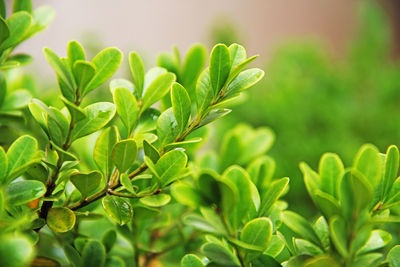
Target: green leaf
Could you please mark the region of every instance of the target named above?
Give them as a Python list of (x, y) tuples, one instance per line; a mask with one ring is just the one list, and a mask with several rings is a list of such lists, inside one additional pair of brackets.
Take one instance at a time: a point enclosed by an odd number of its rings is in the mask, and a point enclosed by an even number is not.
[(237, 266), (237, 267), (241, 266), (237, 258), (231, 251), (224, 247), (218, 244), (214, 243), (205, 243), (201, 248), (202, 253), (213, 262), (226, 266)]
[[(50, 49), (48, 48), (44, 48), (43, 51), (46, 58), (50, 65), (53, 69), (57, 75), (57, 76), (63, 83), (66, 87), (68, 91), (68, 94), (75, 95), (75, 90), (74, 85), (71, 74), (70, 73), (62, 62), (60, 58)], [(67, 96), (63, 93), (66, 98)]]
[(132, 93), (128, 89), (120, 87), (114, 90), (113, 95), (114, 103), (116, 104), (117, 112), (121, 120), (124, 124), (128, 131), (128, 134), (130, 134), (137, 123), (139, 111), (139, 107), (136, 99)]
[(230, 71), (231, 66), (229, 49), (223, 44), (217, 44), (213, 49), (210, 55), (210, 65), (209, 67), (211, 84), (214, 92), (214, 96), (216, 96), (225, 84), (225, 83), (228, 78)]
[(9, 37), (10, 33), (9, 29), (5, 20), (4, 21), (4, 17), (0, 18), (0, 43), (1, 43)]
[(199, 114), (203, 114), (204, 111), (206, 111), (212, 102), (214, 96), (213, 94), (213, 90), (211, 84), (209, 69), (207, 67), (200, 75), (197, 81), (196, 86), (196, 95), (197, 109)]
[(89, 267), (99, 267), (104, 266), (106, 258), (106, 251), (102, 243), (96, 240), (89, 240), (85, 245), (82, 252), (82, 266)]
[(202, 267), (205, 265), (202, 262), (196, 255), (192, 254), (186, 254), (182, 259), (180, 265), (182, 267)]
[(13, 110), (22, 108), (26, 107), (29, 103), (31, 101), (32, 97), (31, 93), (28, 91), (23, 89), (19, 89), (12, 92), (6, 95), (2, 108), (4, 110)]
[(321, 241), (310, 223), (305, 219), (301, 216), (291, 211), (284, 211), (282, 214), (282, 219), (283, 221), (290, 229), (301, 237), (305, 239), (310, 241), (316, 245), (320, 247), (322, 247)]
[(171, 199), (170, 195), (166, 194), (154, 194), (156, 195), (147, 196), (140, 198), (140, 202), (145, 205), (151, 207), (160, 207), (164, 206), (169, 203)]
[(196, 208), (197, 207), (203, 204), (204, 204), (204, 202), (200, 193), (196, 191), (194, 187), (186, 183), (181, 182), (177, 182), (172, 185), (171, 192), (172, 196), (179, 202), (185, 205)]
[(140, 57), (137, 53), (133, 52), (132, 51), (129, 55), (129, 62), (130, 68), (135, 84), (139, 99), (141, 99), (142, 95), (143, 95), (144, 77), (144, 69), (142, 61)]
[(233, 110), (227, 109), (213, 109), (205, 116), (201, 122), (198, 127), (201, 127), (210, 123), (225, 116), (231, 112)]
[(323, 250), (317, 246), (310, 242), (306, 240), (302, 239), (298, 239), (296, 238), (295, 240), (296, 254), (301, 255), (308, 255), (315, 256), (323, 254)]
[(191, 103), (190, 98), (185, 88), (179, 84), (177, 83), (173, 83), (171, 91), (171, 101), (173, 110), (179, 129), (179, 133), (183, 133), (183, 132), (186, 128), (188, 124), (191, 112)]
[(341, 210), (338, 201), (331, 195), (318, 190), (317, 190), (312, 194), (312, 198), (315, 204), (319, 209), (324, 216), (328, 219), (332, 218), (335, 215), (339, 215), (341, 214)]
[(160, 141), (160, 147), (162, 147), (169, 143), (174, 142), (178, 135), (180, 129), (177, 122), (172, 108), (169, 108), (161, 114), (157, 121), (157, 135)]
[(131, 205), (126, 201), (121, 198), (114, 196), (108, 195), (102, 199), (102, 203), (103, 207), (108, 215), (109, 215), (111, 219), (118, 223), (118, 224), (123, 225), (129, 222), (131, 219), (133, 215), (133, 211)]
[(109, 87), (111, 94), (114, 95), (114, 92), (116, 88), (122, 87), (128, 89), (131, 93), (135, 94), (136, 93), (134, 84), (130, 81), (125, 79), (119, 78), (118, 79), (114, 79), (110, 81)]
[(23, 40), (25, 40), (29, 38), (39, 32), (45, 29), (48, 25), (53, 19), (55, 14), (54, 10), (51, 7), (47, 6), (43, 6), (36, 8), (33, 12), (32, 17), (33, 15), (33, 23), (26, 34), (24, 36)]
[(120, 177), (120, 181), (123, 186), (128, 192), (132, 194), (136, 194), (136, 192), (133, 187), (132, 184), (132, 182), (129, 177), (126, 173), (122, 173)]
[(93, 133), (101, 129), (114, 117), (116, 110), (115, 105), (111, 103), (105, 102), (98, 102), (88, 106), (84, 109), (84, 113), (88, 116), (84, 119), (77, 122), (77, 123), (72, 131), (71, 136), (71, 140), (75, 140), (82, 137)]
[(387, 260), (388, 260), (391, 267), (400, 267), (400, 245), (396, 245), (390, 250), (387, 256)]
[(67, 108), (71, 116), (72, 120), (72, 121), (77, 122), (86, 118), (86, 114), (84, 110), (78, 106), (67, 99), (61, 96), (61, 99)]
[(343, 164), (338, 155), (331, 153), (327, 153), (322, 156), (319, 164), (320, 184), (322, 191), (336, 198), (337, 196), (337, 186), (344, 172), (344, 168)]
[(10, 181), (10, 177), (13, 173), (18, 171), (18, 169), (30, 163), (35, 157), (38, 147), (37, 141), (33, 137), (26, 135), (20, 137), (15, 141), (13, 143), (10, 147), (7, 152), (8, 164), (8, 181)]
[(228, 85), (227, 90), (227, 95), (233, 95), (240, 92), (244, 91), (258, 82), (262, 79), (264, 75), (264, 71), (261, 70), (257, 68), (251, 68), (253, 69), (249, 69), (242, 72)]
[(19, 66), (27, 65), (33, 61), (33, 57), (27, 54), (21, 53), (17, 53), (19, 54), (14, 54), (8, 58), (7, 62), (11, 62), (13, 61), (18, 62)]
[(160, 181), (162, 186), (164, 186), (168, 184), (178, 177), (178, 176), (186, 166), (188, 160), (187, 156), (183, 151), (179, 150), (172, 150), (163, 155), (157, 162), (155, 168), (159, 176)]
[(268, 156), (262, 156), (258, 157), (248, 165), (247, 170), (252, 181), (256, 186), (259, 190), (261, 193), (270, 183), (272, 178), (275, 171), (276, 165), (274, 159)]
[(399, 167), (399, 151), (397, 147), (392, 145), (388, 149), (386, 153), (386, 156), (384, 164), (384, 168), (382, 184), (382, 191), (380, 199), (384, 200), (388, 199), (389, 195), (389, 193), (396, 179)]
[(81, 93), (83, 93), (83, 89), (86, 88), (87, 84), (91, 81), (94, 76), (96, 72), (96, 67), (93, 63), (87, 62), (83, 60), (78, 60), (74, 63), (73, 68), (73, 75), (74, 75), (77, 86), (77, 90)]
[(0, 245), (0, 266), (15, 267), (28, 266), (33, 259), (35, 253), (33, 245), (26, 237), (19, 234), (9, 234), (7, 235), (2, 235)]
[(200, 74), (202, 69), (205, 65), (207, 57), (207, 52), (206, 48), (202, 45), (193, 45), (187, 53), (182, 67), (181, 78), (182, 85), (187, 89), (191, 99), (193, 101), (195, 100), (194, 96), (194, 91), (196, 84), (196, 82)]
[(262, 195), (260, 208), (257, 214), (261, 217), (265, 216), (269, 216), (270, 214), (271, 209), (276, 201), (277, 201), (284, 191), (286, 190), (289, 183), (289, 178), (281, 178), (281, 179), (274, 181), (268, 186), (267, 187), (266, 191)]
[(353, 169), (353, 170), (346, 171), (341, 180), (340, 185), (339, 194), (339, 198), (344, 216), (349, 220), (352, 220), (354, 214), (358, 214), (364, 209), (368, 208), (373, 198), (373, 191), (371, 186), (365, 178), (358, 171)]
[(249, 177), (245, 170), (238, 166), (230, 166), (223, 174), (223, 178), (225, 181), (228, 180), (236, 187), (237, 192), (240, 192), (237, 202), (232, 211), (223, 210), (224, 214), (228, 217), (233, 229), (237, 229), (242, 221), (248, 221), (250, 214), (255, 213), (256, 208), (253, 199), (251, 186), (251, 182)]
[(69, 42), (67, 46), (67, 53), (70, 66), (74, 66), (75, 62), (79, 60), (80, 61), (85, 61), (85, 59), (86, 59), (84, 50), (80, 43), (74, 40), (73, 40)]
[[(7, 93), (7, 85), (6, 78), (3, 72), (0, 72), (0, 109), (4, 103), (5, 98)], [(1, 17), (0, 20), (1, 21)], [(0, 33), (1, 35), (1, 31)], [(1, 39), (0, 41), (1, 43)], [(0, 27), (1, 29), (1, 26)], [(1, 25), (1, 23), (0, 24)]]
[(347, 246), (348, 243), (347, 238), (347, 234), (345, 222), (340, 217), (336, 216), (331, 221), (329, 225), (331, 236), (332, 241), (336, 248), (339, 253), (345, 258), (346, 258), (348, 253)]
[(383, 230), (378, 229), (376, 230), (371, 231), (371, 234), (366, 244), (360, 249), (358, 253), (364, 253), (379, 249), (386, 246), (388, 244), (392, 241), (392, 237), (391, 234)]
[(270, 256), (275, 258), (276, 256), (280, 254), (285, 247), (285, 241), (283, 236), (279, 233), (271, 236), (271, 240), (270, 241), (267, 249), (265, 253), (266, 254)]
[(170, 89), (172, 84), (175, 80), (175, 75), (172, 73), (164, 73), (156, 78), (148, 87), (144, 93), (142, 105), (142, 111), (146, 109), (162, 98), (163, 96), (167, 94)]
[(5, 0), (1, 0), (0, 3), (0, 17), (4, 19), (6, 16), (6, 9)]
[(15, 182), (8, 185), (5, 190), (5, 199), (8, 204), (14, 206), (21, 205), (41, 197), (45, 194), (46, 188), (42, 182), (31, 180), (24, 180), (22, 181)]
[(75, 174), (70, 177), (70, 179), (73, 185), (78, 189), (81, 194), (83, 199), (85, 198), (94, 192), (99, 186), (100, 185), (102, 176), (100, 172), (96, 171), (91, 171), (93, 172), (85, 173), (81, 173)]
[(55, 208), (52, 208), (48, 213), (46, 221), (48, 226), (53, 230), (57, 232), (66, 232), (70, 230), (74, 227), (76, 221), (76, 217), (74, 213), (74, 212), (67, 208), (63, 207), (59, 207)]
[(79, 253), (75, 248), (68, 244), (64, 246), (64, 252), (66, 256), (70, 263), (71, 263), (72, 267), (79, 267), (83, 264), (82, 263), (81, 257)]
[(110, 127), (105, 130), (101, 133), (97, 139), (93, 152), (93, 158), (97, 166), (107, 180), (109, 178), (113, 170), (114, 166), (112, 158), (112, 150), (114, 146), (118, 140), (118, 131), (116, 127)]
[[(239, 239), (248, 244), (260, 247), (260, 252), (265, 251), (268, 247), (269, 243), (271, 239), (273, 227), (270, 218), (261, 217), (252, 220), (247, 223), (243, 228)], [(247, 261), (251, 261), (260, 255), (260, 253), (254, 252), (247, 252), (245, 258)]]
[(102, 237), (102, 242), (105, 247), (107, 252), (108, 252), (112, 249), (116, 242), (117, 238), (117, 234), (115, 230), (114, 229), (110, 229), (106, 231)]
[(94, 76), (84, 89), (82, 95), (85, 95), (98, 87), (108, 80), (116, 71), (119, 67), (122, 61), (122, 52), (118, 49), (114, 47), (110, 47), (103, 50), (94, 57), (91, 62), (96, 68), (96, 72)]
[(137, 146), (135, 140), (131, 139), (127, 139), (119, 142), (115, 144), (112, 150), (112, 159), (114, 163), (120, 172), (122, 173), (128, 170), (132, 165), (135, 162), (137, 154)]
[(381, 158), (379, 154), (379, 150), (374, 146), (369, 144), (366, 144), (361, 147), (357, 154), (353, 165), (355, 169), (359, 171), (373, 187), (377, 185), (380, 180), (382, 173), (382, 162)]
[(143, 149), (146, 156), (150, 158), (153, 162), (153, 163), (157, 163), (160, 157), (160, 155), (157, 149), (151, 144), (145, 140), (143, 142)]
[(14, 0), (13, 3), (12, 8), (12, 12), (15, 13), (19, 11), (25, 11), (29, 13), (33, 12), (32, 11), (32, 5), (31, 0)]
[(241, 63), (246, 60), (247, 56), (247, 55), (246, 51), (244, 47), (238, 44), (234, 43), (229, 46), (230, 56), (231, 68), (231, 72)]
[(4, 183), (6, 179), (8, 171), (8, 161), (7, 156), (3, 148), (1, 146), (0, 149), (0, 185)]
[(28, 31), (31, 25), (32, 21), (32, 17), (28, 12), (24, 11), (20, 11), (20, 12), (15, 13), (10, 16), (6, 19), (6, 21), (9, 31), (9, 37), (2, 42), (0, 46), (0, 50), (4, 50), (11, 47), (16, 46), (23, 38)]

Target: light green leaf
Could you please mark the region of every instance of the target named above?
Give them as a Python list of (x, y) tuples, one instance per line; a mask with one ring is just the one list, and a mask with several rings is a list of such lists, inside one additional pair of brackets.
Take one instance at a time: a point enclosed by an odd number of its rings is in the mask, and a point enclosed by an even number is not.
[(15, 141), (13, 143), (10, 147), (7, 152), (8, 164), (8, 177), (19, 168), (23, 166), (32, 161), (35, 157), (38, 147), (37, 141), (33, 137), (26, 135), (20, 137)]
[(381, 158), (379, 154), (379, 150), (374, 146), (369, 144), (366, 144), (361, 147), (356, 156), (354, 162), (353, 167), (359, 171), (373, 187), (379, 183), (382, 173), (382, 162)]
[(186, 254), (182, 259), (180, 265), (182, 267), (202, 267), (205, 265), (202, 262), (196, 255), (192, 254)]
[(160, 207), (164, 206), (169, 203), (171, 199), (170, 195), (166, 194), (154, 194), (156, 195), (147, 196), (140, 198), (140, 202), (145, 205), (151, 207)]
[(252, 86), (258, 82), (262, 79), (264, 75), (264, 71), (260, 69), (256, 68), (251, 68), (253, 69), (249, 69), (242, 72), (228, 85), (227, 90), (227, 95), (231, 96), (247, 89)]
[(248, 244), (260, 247), (260, 253), (254, 252), (247, 252), (245, 258), (248, 263), (259, 256), (262, 252), (266, 250), (268, 246), (271, 239), (273, 227), (270, 218), (261, 217), (252, 220), (247, 223), (243, 228), (240, 236), (240, 240)]
[(204, 202), (200, 193), (196, 191), (194, 187), (186, 183), (181, 182), (177, 182), (172, 185), (171, 189), (171, 193), (174, 198), (175, 199), (179, 202), (185, 205), (196, 208), (197, 207), (203, 204), (204, 206)]
[(387, 151), (385, 160), (384, 164), (384, 168), (382, 184), (382, 191), (380, 199), (385, 200), (389, 197), (389, 193), (392, 187), (394, 182), (396, 179), (399, 167), (399, 151), (397, 147), (395, 146), (390, 146)]
[(74, 85), (71, 74), (70, 73), (62, 62), (60, 58), (50, 49), (48, 48), (44, 48), (43, 51), (46, 58), (50, 65), (53, 69), (57, 75), (58, 79), (61, 80), (64, 85), (65, 85), (69, 95), (75, 95), (75, 90)]
[(148, 87), (144, 93), (142, 105), (142, 111), (146, 109), (162, 98), (163, 96), (167, 94), (170, 89), (172, 84), (175, 80), (175, 75), (172, 73), (164, 73), (156, 78)]
[(93, 158), (97, 166), (107, 180), (109, 178), (113, 170), (114, 166), (112, 159), (112, 150), (114, 146), (118, 140), (118, 131), (116, 127), (110, 127), (105, 130), (101, 133), (97, 139), (93, 152)]
[(105, 102), (98, 102), (88, 106), (84, 109), (84, 113), (88, 116), (77, 123), (71, 133), (72, 141), (77, 139), (95, 132), (101, 129), (114, 117), (116, 110), (115, 105), (111, 103)]
[(214, 92), (214, 96), (216, 96), (225, 84), (226, 81), (229, 75), (231, 66), (229, 49), (223, 44), (217, 44), (213, 49), (210, 55), (210, 65), (209, 67), (211, 84)]
[(185, 88), (179, 84), (177, 83), (173, 83), (171, 91), (171, 101), (173, 110), (179, 129), (179, 133), (182, 133), (186, 128), (188, 124), (191, 112), (191, 103), (190, 98)]
[(340, 217), (336, 216), (331, 221), (329, 225), (331, 236), (332, 241), (336, 248), (343, 257), (346, 258), (348, 253), (347, 244), (348, 244), (347, 239), (347, 234), (345, 222)]
[(69, 42), (67, 46), (67, 53), (70, 66), (74, 66), (75, 62), (79, 60), (81, 61), (85, 61), (85, 59), (86, 59), (84, 50), (80, 43), (74, 40), (73, 40)]
[(331, 195), (321, 191), (317, 190), (312, 194), (312, 200), (313, 198), (315, 204), (319, 209), (324, 216), (328, 219), (332, 218), (335, 215), (340, 215), (341, 213), (339, 202)]
[(132, 182), (129, 177), (126, 173), (122, 173), (120, 177), (120, 181), (123, 186), (128, 192), (132, 194), (136, 194), (136, 192), (133, 187)]
[(110, 216), (110, 218), (122, 226), (130, 221), (133, 215), (133, 211), (131, 205), (126, 201), (121, 198), (114, 196), (108, 195), (102, 199), (102, 203), (103, 207), (108, 215)]
[(210, 123), (225, 116), (231, 112), (233, 110), (229, 109), (213, 109), (205, 116), (199, 125), (199, 127), (201, 127)]
[(117, 112), (121, 120), (124, 124), (128, 131), (128, 134), (130, 134), (137, 123), (139, 111), (139, 107), (136, 99), (132, 93), (128, 89), (120, 87), (115, 89), (113, 95), (114, 103), (116, 104)]
[(74, 75), (77, 86), (77, 90), (82, 94), (83, 93), (83, 89), (86, 88), (87, 84), (91, 81), (94, 76), (96, 72), (96, 66), (92, 63), (81, 60), (78, 60), (74, 63), (73, 68), (73, 75)]
[(96, 72), (94, 76), (84, 89), (82, 95), (85, 95), (98, 87), (108, 80), (116, 71), (119, 67), (122, 61), (122, 52), (118, 49), (114, 47), (110, 47), (105, 49), (100, 52), (93, 58), (91, 62), (96, 68)]
[[(1, 108), (4, 102), (7, 92), (7, 84), (5, 74), (2, 72), (0, 72), (0, 108)], [(1, 22), (1, 17), (0, 16), (0, 20)], [(1, 30), (1, 26), (0, 27), (0, 32)], [(1, 35), (1, 31), (0, 33)], [(1, 39), (0, 41), (1, 43)], [(1, 25), (1, 23), (0, 24)]]
[(231, 68), (231, 72), (241, 63), (246, 60), (247, 56), (247, 55), (246, 51), (244, 47), (238, 44), (234, 43), (229, 46), (230, 56)]
[(81, 173), (75, 174), (70, 177), (70, 180), (74, 186), (78, 189), (82, 196), (82, 198), (85, 198), (94, 192), (99, 186), (100, 185), (102, 176), (100, 172), (96, 171), (91, 171), (93, 172), (85, 173)]
[(135, 84), (139, 99), (141, 99), (142, 95), (143, 95), (144, 77), (144, 69), (142, 61), (140, 57), (137, 53), (133, 52), (132, 51), (129, 55), (129, 62), (130, 68)]
[(247, 170), (252, 181), (256, 186), (259, 190), (260, 192), (264, 190), (270, 183), (274, 173), (276, 164), (273, 158), (272, 158), (268, 156), (261, 156), (259, 157), (258, 157), (248, 165)]
[(179, 133), (179, 127), (177, 122), (172, 108), (169, 108), (161, 114), (157, 121), (157, 134), (160, 141), (160, 146), (162, 147), (169, 143), (174, 142)]
[(338, 155), (331, 153), (327, 153), (322, 156), (319, 165), (319, 169), (321, 188), (322, 191), (336, 198), (337, 196), (337, 186), (344, 172), (344, 168), (343, 164)]
[(383, 230), (378, 229), (372, 231), (370, 236), (366, 244), (360, 249), (358, 253), (364, 253), (379, 249), (385, 246), (391, 242), (392, 238), (391, 234)]
[(135, 140), (131, 139), (127, 139), (116, 143), (113, 148), (112, 151), (112, 156), (111, 156), (114, 163), (120, 172), (122, 173), (128, 170), (132, 165), (135, 162), (137, 154), (137, 146)]
[(396, 245), (390, 250), (387, 256), (387, 260), (388, 260), (391, 267), (400, 267), (400, 245)]
[(84, 119), (87, 116), (84, 110), (78, 106), (67, 99), (61, 96), (61, 100), (63, 101), (69, 112), (73, 121), (76, 123), (77, 122)]
[(66, 232), (70, 230), (74, 227), (76, 221), (76, 217), (74, 213), (74, 212), (67, 208), (63, 207), (59, 207), (55, 208), (52, 208), (48, 213), (46, 221), (48, 226), (53, 230), (57, 232)]
[(310, 223), (305, 219), (301, 216), (291, 211), (284, 211), (282, 214), (282, 219), (285, 224), (293, 231), (301, 237), (305, 239), (310, 241), (316, 245), (320, 247), (322, 246), (321, 242), (318, 236)]
[(5, 190), (5, 199), (8, 204), (14, 206), (21, 205), (31, 201), (39, 198), (45, 194), (46, 188), (43, 183), (33, 180), (25, 180), (21, 181), (15, 182), (8, 185)]
[(0, 266), (17, 267), (28, 266), (33, 259), (35, 255), (34, 247), (31, 241), (24, 236), (17, 234), (9, 234), (7, 235), (3, 235), (1, 239), (0, 246)]
[(197, 107), (198, 113), (203, 114), (204, 111), (206, 111), (212, 102), (214, 96), (213, 94), (213, 90), (211, 84), (209, 69), (207, 67), (200, 75), (197, 81), (196, 88), (196, 97)]
[(163, 187), (168, 184), (174, 180), (182, 171), (185, 167), (187, 162), (187, 155), (183, 151), (179, 150), (172, 150), (163, 155), (157, 162), (155, 166), (157, 172), (159, 176), (159, 179)]
[(263, 194), (261, 198), (261, 204), (258, 213), (260, 217), (267, 216), (271, 215), (270, 214), (271, 209), (275, 203), (286, 189), (289, 183), (289, 178), (286, 178), (286, 177), (272, 182), (267, 188)]
[(159, 160), (160, 156), (160, 155), (157, 149), (151, 144), (145, 140), (143, 142), (143, 149), (146, 156), (150, 158), (153, 162), (154, 163), (155, 163)]
[(315, 256), (323, 254), (323, 250), (317, 246), (310, 242), (306, 240), (302, 239), (297, 239), (296, 237), (295, 241), (296, 253), (299, 255), (308, 255)]
[(3, 106), (2, 107), (3, 110), (13, 110), (23, 108), (27, 106), (31, 100), (32, 96), (30, 92), (24, 89), (20, 89), (12, 92), (6, 95)]
[(32, 21), (32, 17), (28, 12), (24, 11), (20, 11), (20, 12), (15, 13), (10, 16), (6, 19), (6, 21), (9, 31), (9, 37), (2, 42), (0, 46), (0, 50), (4, 50), (10, 47), (16, 46), (23, 39), (25, 35), (28, 31), (31, 25)]
[(109, 88), (112, 95), (114, 95), (114, 92), (116, 88), (122, 87), (128, 89), (131, 93), (135, 94), (136, 91), (135, 88), (134, 84), (130, 81), (125, 79), (119, 78), (111, 80), (110, 85), (109, 83)]
[(32, 11), (32, 5), (31, 0), (14, 0), (13, 3), (12, 8), (12, 12), (15, 13), (19, 11), (25, 11), (29, 13), (33, 12)]
[(55, 15), (54, 11), (51, 7), (47, 6), (40, 6), (34, 10), (32, 15), (33, 17), (33, 24), (29, 29), (29, 30), (24, 36), (23, 40), (25, 40), (29, 38), (39, 32), (45, 29), (50, 23), (53, 19)]
[(104, 266), (106, 259), (106, 251), (104, 245), (100, 242), (96, 240), (89, 240), (85, 245), (82, 252), (82, 266), (89, 267), (100, 267)]
[(191, 99), (194, 101), (195, 94), (194, 90), (196, 85), (196, 82), (200, 74), (202, 69), (205, 65), (207, 57), (207, 52), (206, 48), (202, 45), (193, 45), (187, 53), (182, 67), (181, 78), (182, 85), (187, 89)]

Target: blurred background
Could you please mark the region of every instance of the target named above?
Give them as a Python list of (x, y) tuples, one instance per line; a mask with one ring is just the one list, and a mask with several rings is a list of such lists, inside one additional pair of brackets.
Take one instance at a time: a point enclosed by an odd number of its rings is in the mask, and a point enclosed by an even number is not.
[[(42, 48), (47, 46), (64, 56), (67, 42), (72, 39), (78, 40), (94, 54), (106, 46), (115, 46), (126, 52), (136, 50), (145, 58), (147, 68), (156, 64), (156, 53), (171, 50), (172, 45), (177, 45), (183, 53), (194, 43), (205, 43), (209, 49), (217, 42), (229, 44), (235, 42), (245, 45), (249, 55), (258, 54), (262, 56), (253, 64), (265, 70), (266, 75), (262, 82), (248, 92), (245, 101), (237, 105), (231, 115), (220, 121), (214, 131), (215, 137), (213, 145), (217, 146), (225, 131), (242, 121), (256, 127), (268, 126), (276, 133), (276, 141), (269, 154), (277, 161), (277, 177), (290, 176), (292, 189), (288, 195), (290, 206), (307, 214), (309, 203), (298, 166), (300, 161), (306, 161), (316, 170), (321, 155), (327, 151), (338, 153), (348, 167), (357, 149), (364, 143), (374, 143), (383, 152), (389, 144), (400, 144), (400, 68), (398, 60), (400, 49), (400, 30), (399, 26), (400, 0), (369, 1), (343, 0), (304, 0), (300, 1), (264, 0), (251, 0), (243, 1), (221, 0), (186, 1), (180, 0), (157, 1), (97, 0), (74, 0), (62, 1), (40, 0), (37, 5), (51, 5), (56, 11), (55, 19), (47, 30), (22, 45), (17, 49), (35, 56), (35, 61), (23, 70), (48, 82), (37, 85), (37, 93), (56, 87), (56, 78), (44, 58)], [(122, 69), (115, 77), (127, 77)]]

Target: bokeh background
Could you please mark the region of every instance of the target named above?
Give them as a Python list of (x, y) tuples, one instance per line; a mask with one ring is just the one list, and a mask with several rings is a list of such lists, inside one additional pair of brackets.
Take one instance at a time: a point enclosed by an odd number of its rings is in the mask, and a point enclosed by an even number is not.
[[(260, 54), (260, 58), (253, 64), (264, 68), (266, 75), (262, 82), (247, 93), (246, 100), (238, 104), (231, 115), (217, 124), (213, 145), (218, 146), (224, 132), (241, 122), (256, 126), (268, 126), (276, 133), (276, 142), (269, 153), (277, 161), (277, 177), (290, 176), (292, 189), (288, 195), (292, 208), (307, 214), (311, 204), (307, 198), (298, 165), (300, 161), (305, 161), (316, 169), (321, 155), (327, 151), (338, 153), (347, 165), (351, 164), (354, 154), (363, 143), (374, 143), (382, 152), (390, 144), (400, 144), (400, 104), (399, 25), (400, 1), (314, 0), (248, 0), (244, 1), (222, 0), (185, 1), (181, 0), (156, 1), (100, 0), (40, 0), (37, 5), (51, 5), (56, 11), (55, 19), (47, 30), (22, 45), (17, 49), (35, 56), (35, 61), (23, 70), (46, 82), (37, 85), (39, 92), (47, 93), (48, 89), (56, 86), (56, 78), (44, 58), (41, 48), (48, 46), (61, 55), (65, 54), (65, 46), (71, 38), (80, 41), (94, 53), (107, 46), (116, 46), (126, 52), (136, 50), (142, 54), (148, 67), (155, 65), (157, 53), (170, 50), (176, 44), (184, 53), (192, 43), (205, 43), (209, 49), (217, 42), (231, 43), (236, 42), (243, 44), (250, 55)], [(123, 68), (115, 77), (125, 77)]]

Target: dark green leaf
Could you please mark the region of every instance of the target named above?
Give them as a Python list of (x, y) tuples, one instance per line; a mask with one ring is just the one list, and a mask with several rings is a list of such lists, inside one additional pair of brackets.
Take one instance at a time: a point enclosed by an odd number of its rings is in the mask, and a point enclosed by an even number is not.
[(12, 12), (15, 13), (19, 11), (25, 11), (29, 13), (33, 12), (32, 11), (32, 5), (31, 0), (15, 0), (13, 1)]
[(108, 252), (112, 249), (116, 242), (117, 238), (117, 234), (115, 230), (111, 229), (110, 229), (106, 231), (102, 237), (102, 243), (103, 243), (105, 247), (107, 252)]
[(130, 204), (126, 201), (121, 198), (114, 196), (108, 195), (102, 199), (102, 203), (103, 207), (107, 213), (110, 217), (112, 219), (116, 222), (121, 225), (128, 223), (131, 219), (133, 215), (133, 211)]
[(69, 111), (70, 114), (72, 118), (72, 121), (77, 122), (86, 118), (86, 114), (84, 110), (78, 106), (71, 102), (67, 99), (63, 97), (61, 97), (61, 101), (62, 100)]
[(100, 267), (104, 266), (106, 258), (106, 252), (104, 247), (103, 244), (96, 240), (89, 240), (85, 245), (82, 252), (82, 266), (89, 267)]
[(213, 262), (226, 266), (237, 266), (237, 267), (241, 266), (236, 256), (228, 249), (218, 244), (214, 243), (205, 243), (201, 248), (202, 253)]
[(137, 146), (135, 140), (131, 139), (127, 139), (119, 142), (115, 144), (112, 150), (112, 159), (114, 163), (120, 172), (122, 173), (128, 170), (132, 165), (135, 162), (137, 154)]
[(74, 186), (78, 189), (82, 196), (82, 198), (85, 198), (95, 191), (99, 186), (101, 182), (101, 178), (102, 176), (100, 172), (96, 171), (91, 171), (93, 172), (85, 173), (80, 173), (73, 175), (70, 179)]
[(150, 158), (153, 162), (153, 163), (157, 163), (160, 157), (160, 155), (157, 149), (151, 144), (145, 140), (143, 142), (143, 147), (145, 155)]
[(316, 245), (320, 247), (322, 246), (320, 239), (311, 225), (308, 221), (299, 215), (293, 212), (289, 211), (284, 211), (282, 214), (282, 219), (283, 221), (290, 229), (303, 238), (312, 242)]

